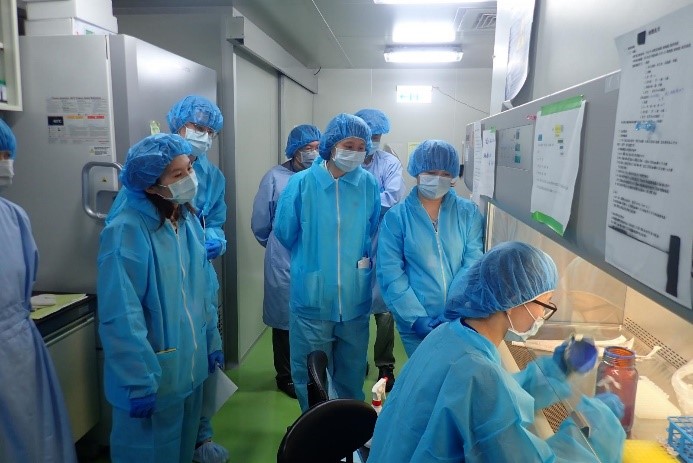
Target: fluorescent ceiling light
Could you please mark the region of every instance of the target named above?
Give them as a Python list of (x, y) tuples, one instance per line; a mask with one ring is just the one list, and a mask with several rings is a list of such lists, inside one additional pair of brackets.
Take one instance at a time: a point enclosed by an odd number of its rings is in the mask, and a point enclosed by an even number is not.
[(399, 23), (394, 26), (392, 38), (394, 43), (447, 43), (454, 42), (456, 37), (454, 26), (451, 22), (407, 22), (403, 23)]
[(475, 3), (483, 3), (489, 0), (374, 0), (374, 4), (405, 4), (416, 5), (439, 4), (452, 4)]
[(384, 55), (385, 61), (389, 63), (448, 63), (457, 62), (461, 60), (463, 53), (460, 48), (454, 47), (392, 47), (385, 50)]

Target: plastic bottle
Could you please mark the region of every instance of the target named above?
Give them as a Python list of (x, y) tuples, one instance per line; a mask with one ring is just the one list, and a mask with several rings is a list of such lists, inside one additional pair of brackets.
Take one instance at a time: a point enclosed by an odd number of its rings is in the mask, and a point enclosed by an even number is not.
[(597, 370), (597, 378), (595, 394), (606, 392), (611, 392), (617, 395), (624, 405), (624, 415), (621, 421), (622, 426), (628, 437), (630, 437), (630, 432), (633, 425), (635, 401), (639, 375), (635, 365), (635, 353), (631, 350), (624, 347), (611, 346), (605, 348), (604, 354), (601, 362)]
[[(386, 394), (386, 386), (388, 378), (387, 377), (383, 377), (376, 382), (372, 389), (372, 406), (378, 415), (382, 408), (382, 403), (385, 398)], [(364, 445), (365, 447), (370, 448), (371, 442), (371, 438)]]

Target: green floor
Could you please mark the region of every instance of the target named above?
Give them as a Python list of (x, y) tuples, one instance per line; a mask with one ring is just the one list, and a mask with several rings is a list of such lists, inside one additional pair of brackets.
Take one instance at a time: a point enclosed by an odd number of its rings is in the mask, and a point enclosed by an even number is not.
[[(276, 460), (277, 448), (287, 428), (300, 414), (298, 403), (277, 390), (275, 385), (270, 330), (266, 330), (239, 367), (226, 373), (240, 388), (213, 418), (214, 440), (228, 449), (231, 456), (230, 463), (270, 463)], [(377, 371), (372, 362), (372, 348), (375, 332), (374, 320), (371, 316), (369, 359), (371, 365), (369, 375), (363, 386), (367, 400), (370, 400), (370, 390), (377, 378)], [(395, 371), (397, 375), (406, 358), (399, 336), (395, 337), (395, 357), (397, 361)], [(102, 458), (97, 463), (105, 463), (110, 460)]]

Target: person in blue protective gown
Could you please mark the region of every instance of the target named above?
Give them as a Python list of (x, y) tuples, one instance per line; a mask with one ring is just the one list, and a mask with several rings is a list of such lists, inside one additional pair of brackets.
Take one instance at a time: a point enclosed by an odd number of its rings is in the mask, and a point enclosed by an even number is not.
[(411, 356), (424, 337), (436, 326), (444, 321), (443, 313), (450, 286), (454, 279), (462, 275), (483, 254), (483, 219), (474, 203), (457, 195), (451, 186), (459, 171), (459, 158), (455, 148), (445, 141), (437, 140), (426, 140), (415, 149), (409, 159), (408, 173), (417, 179), (417, 184), (402, 202), (392, 207), (384, 217), (379, 230), (377, 258), (377, 277), (384, 300), (394, 316), (407, 355)]
[(327, 354), (329, 371), (337, 397), (364, 400), (363, 385), (367, 361), (372, 269), (370, 257), (372, 238), (377, 230), (380, 207), (379, 189), (375, 179), (360, 167), (371, 144), (371, 133), (366, 123), (358, 117), (342, 113), (332, 118), (320, 140), (319, 151), (320, 157), (310, 168), (293, 175), (279, 199), (273, 227), (276, 238), (291, 253), (289, 317), (291, 372), (301, 409), (307, 410), (307, 356), (311, 351), (322, 350)]
[[(209, 161), (207, 154), (223, 125), (223, 116), (219, 108), (212, 101), (200, 96), (190, 95), (180, 100), (171, 107), (167, 116), (167, 120), (171, 133), (176, 133), (187, 140), (192, 147), (192, 153), (197, 157), (193, 165), (198, 181), (198, 189), (193, 204), (204, 231), (204, 243), (208, 259), (212, 260), (225, 253), (227, 243), (223, 227), (226, 220), (225, 186), (226, 180), (220, 169)], [(193, 460), (199, 463), (222, 463), (228, 460), (229, 454), (225, 448), (212, 441), (213, 431), (211, 425), (210, 417), (203, 416), (200, 422), (195, 453)], [(211, 265), (207, 267), (212, 296), (210, 300), (214, 308), (218, 310), (218, 299), (219, 281), (214, 267)]]
[(524, 370), (512, 375), (503, 368), (497, 347), (504, 339), (527, 340), (557, 309), (549, 302), (557, 283), (557, 272), (553, 261), (547, 254), (525, 243), (507, 242), (494, 247), (472, 266), (464, 276), (453, 283), (446, 309), (446, 316), (453, 321), (444, 323), (427, 336), (405, 366), (376, 423), (369, 459), (379, 463), (404, 462), (523, 462), (593, 462), (620, 463), (625, 435), (617, 416), (624, 408), (613, 393), (598, 398), (582, 397), (577, 407), (591, 428), (590, 438), (586, 438), (570, 417), (564, 420), (554, 435), (545, 440), (529, 431), (536, 411), (571, 395), (572, 391), (566, 379), (567, 368), (560, 348), (551, 356), (543, 356), (528, 364)]
[(291, 377), (289, 331), (289, 312), (290, 254), (277, 239), (272, 228), (279, 197), (293, 175), (310, 167), (318, 156), (318, 147), (321, 134), (318, 128), (312, 125), (304, 124), (293, 128), (289, 134), (285, 150), (287, 161), (270, 169), (262, 178), (254, 200), (251, 221), (251, 228), (256, 239), (265, 249), (264, 266), (263, 322), (272, 328), (272, 341), (274, 366), (276, 373), (275, 379), (278, 388), (290, 397), (296, 399), (294, 384)]
[[(381, 149), (381, 143), (382, 135), (390, 132), (390, 122), (387, 116), (382, 111), (375, 109), (362, 109), (354, 114), (360, 117), (368, 124), (372, 134), (372, 149), (367, 154), (362, 167), (375, 177), (380, 189), (381, 209), (381, 221), (384, 214), (404, 197), (406, 189), (402, 175), (402, 166), (400, 160), (395, 156)], [(381, 293), (374, 274), (373, 279), (372, 311), (376, 324), (376, 336), (374, 344), (374, 363), (378, 370), (378, 378), (387, 377), (386, 389), (387, 393), (392, 389), (395, 380), (394, 371), (395, 360), (393, 351), (394, 347), (394, 320), (383, 300)], [(377, 241), (377, 234), (373, 241), (372, 257), (376, 257)]]
[[(30, 300), (38, 263), (38, 254), (28, 217), (21, 207), (0, 197), (0, 349), (2, 353), (0, 366), (0, 462), (77, 462), (67, 409), (52, 361), (42, 337), (30, 316), (31, 307)], [(14, 173), (13, 165), (16, 154), (16, 140), (11, 130), (4, 121), (0, 120), (0, 192), (11, 184)]]
[(201, 414), (203, 381), (219, 365), (223, 365), (220, 336), (217, 327), (217, 312), (210, 300), (208, 260), (203, 230), (192, 205), (198, 182), (192, 165), (194, 158), (191, 145), (178, 135), (156, 134), (145, 138), (130, 148), (120, 177), (127, 197), (123, 205), (102, 231), (98, 259), (97, 294), (98, 298), (99, 332), (105, 356), (104, 379), (106, 398), (113, 407), (111, 439), (111, 462), (190, 462), (193, 457)]

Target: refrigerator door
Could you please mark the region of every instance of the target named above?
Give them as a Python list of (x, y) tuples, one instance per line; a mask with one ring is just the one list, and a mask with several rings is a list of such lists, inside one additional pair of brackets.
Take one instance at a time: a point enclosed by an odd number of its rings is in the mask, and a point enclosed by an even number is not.
[[(123, 163), (130, 146), (151, 133), (152, 121), (158, 122), (161, 132), (168, 132), (165, 116), (173, 103), (187, 94), (199, 94), (216, 101), (216, 72), (135, 38), (120, 35), (108, 36), (90, 36), (20, 37), (23, 83), (26, 89), (24, 112), (9, 115), (8, 122), (17, 137), (16, 174), (12, 185), (3, 192), (7, 198), (23, 207), (29, 215), (39, 251), (39, 265), (35, 290), (59, 292), (96, 293), (96, 259), (103, 222), (88, 216), (87, 211), (98, 217), (106, 214), (119, 187), (116, 169), (104, 166), (116, 161)], [(83, 178), (85, 202), (83, 206)]]
[[(24, 111), (11, 116), (10, 123), (17, 139), (16, 175), (12, 185), (6, 191), (8, 199), (22, 206), (28, 213), (39, 252), (39, 268), (34, 290), (95, 293), (95, 266), (101, 223), (87, 216), (82, 205), (82, 168), (90, 161), (113, 162), (115, 149), (110, 69), (106, 36), (19, 37), (23, 82), (26, 89)], [(114, 168), (98, 167), (91, 170), (91, 190), (94, 195), (101, 190), (117, 190), (117, 172)]]

